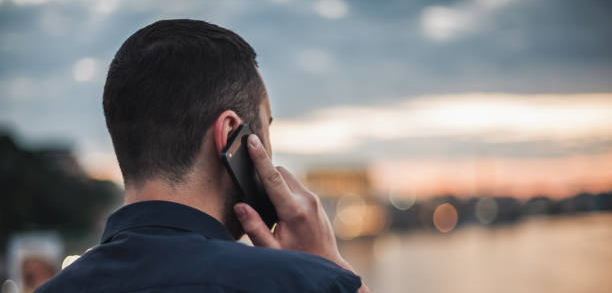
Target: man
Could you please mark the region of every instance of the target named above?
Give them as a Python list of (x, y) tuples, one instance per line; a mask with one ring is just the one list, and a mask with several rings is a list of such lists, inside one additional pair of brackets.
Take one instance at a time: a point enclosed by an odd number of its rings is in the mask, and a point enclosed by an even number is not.
[[(272, 120), (266, 89), (257, 69), (254, 51), (242, 38), (230, 31), (202, 21), (184, 20), (166, 20), (157, 22), (138, 31), (126, 40), (110, 65), (103, 97), (105, 116), (125, 183), (125, 206), (109, 217), (100, 245), (88, 252), (40, 288), (38, 292), (296, 292), (368, 292), (339, 253), (330, 223), (316, 195), (310, 192), (286, 169), (272, 166), (268, 126)], [(278, 222), (274, 233), (270, 231), (253, 208), (238, 201), (237, 190), (222, 163), (220, 154), (232, 132), (243, 123), (249, 124), (256, 134), (248, 137), (248, 149), (258, 174), (278, 214)], [(256, 248), (236, 242), (246, 232)]]

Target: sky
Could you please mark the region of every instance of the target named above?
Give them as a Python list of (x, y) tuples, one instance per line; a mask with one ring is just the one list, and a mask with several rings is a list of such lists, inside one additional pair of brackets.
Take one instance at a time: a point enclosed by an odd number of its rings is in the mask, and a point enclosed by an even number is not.
[(122, 42), (136, 30), (159, 19), (190, 18), (205, 20), (229, 28), (244, 37), (257, 51), (260, 70), (267, 86), (275, 119), (271, 129), (275, 161), (300, 174), (319, 168), (367, 168), (375, 188), (382, 194), (392, 192), (404, 196), (423, 196), (452, 193), (461, 196), (486, 195), (527, 197), (537, 195), (564, 197), (583, 191), (598, 192), (612, 190), (612, 1), (522, 0), (359, 1), (337, 0), (118, 1), (112, 0), (0, 0), (0, 127), (14, 134), (19, 141), (33, 148), (48, 144), (70, 147), (91, 176), (121, 181), (102, 111), (101, 99), (107, 66)]

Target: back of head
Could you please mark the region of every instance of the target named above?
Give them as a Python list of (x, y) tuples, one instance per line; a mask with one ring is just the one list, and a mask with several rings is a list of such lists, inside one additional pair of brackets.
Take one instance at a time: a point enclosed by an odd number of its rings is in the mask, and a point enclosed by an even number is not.
[(103, 105), (107, 124), (126, 185), (137, 185), (150, 178), (162, 178), (171, 183), (179, 183), (192, 166), (208, 129), (219, 114), (226, 110), (232, 110), (255, 129), (259, 128), (258, 107), (265, 95), (263, 83), (257, 71), (254, 50), (238, 35), (226, 29), (202, 21), (188, 20), (163, 20), (142, 28), (127, 39), (116, 54), (110, 66), (103, 94)]

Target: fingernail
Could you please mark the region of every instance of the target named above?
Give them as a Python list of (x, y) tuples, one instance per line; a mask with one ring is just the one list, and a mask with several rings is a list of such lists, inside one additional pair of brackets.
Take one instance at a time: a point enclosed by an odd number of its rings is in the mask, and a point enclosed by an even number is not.
[(235, 206), (235, 209), (234, 209), (237, 216), (240, 221), (245, 220), (247, 216), (247, 212), (245, 208), (245, 207), (239, 205)]
[(249, 135), (248, 139), (251, 146), (251, 147), (256, 148), (258, 148), (260, 145), (260, 141), (256, 134), (252, 134), (250, 135)]

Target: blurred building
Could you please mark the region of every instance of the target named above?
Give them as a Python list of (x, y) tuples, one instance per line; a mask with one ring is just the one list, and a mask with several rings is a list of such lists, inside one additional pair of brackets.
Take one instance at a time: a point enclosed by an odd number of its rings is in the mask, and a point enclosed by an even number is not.
[(376, 197), (366, 168), (359, 168), (340, 167), (336, 168), (320, 168), (312, 169), (305, 174), (304, 179), (305, 184), (310, 190), (319, 195), (326, 210), (332, 221), (336, 235), (341, 239), (352, 239), (358, 237), (377, 235), (386, 229), (388, 222), (388, 217), (386, 209)]
[(312, 191), (322, 197), (340, 198), (344, 196), (351, 195), (363, 197), (368, 197), (372, 195), (372, 189), (370, 179), (366, 168), (350, 168), (322, 168), (312, 169), (307, 172), (304, 179), (305, 185)]

